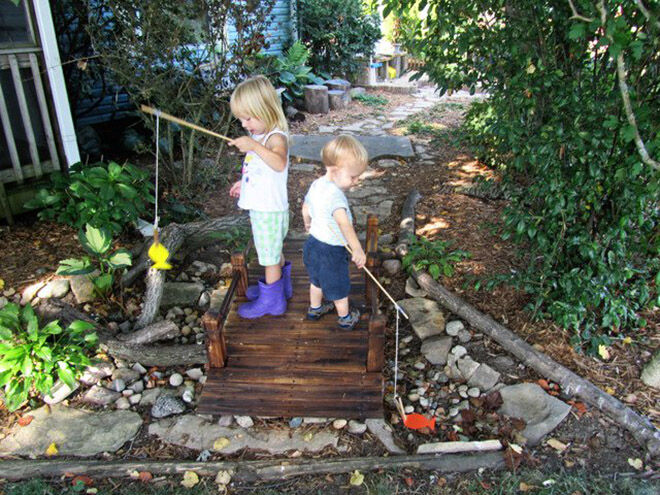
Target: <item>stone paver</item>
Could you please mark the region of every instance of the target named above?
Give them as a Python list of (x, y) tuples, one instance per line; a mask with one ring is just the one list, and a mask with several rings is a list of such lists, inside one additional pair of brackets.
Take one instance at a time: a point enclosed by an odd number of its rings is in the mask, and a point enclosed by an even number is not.
[[(368, 152), (370, 161), (381, 158), (392, 158), (396, 157), (407, 158), (411, 158), (415, 156), (409, 138), (405, 137), (391, 136), (366, 136), (356, 135), (356, 138), (364, 145)], [(290, 156), (305, 160), (321, 162), (320, 153), (323, 146), (335, 137), (331, 135), (292, 135), (291, 140)], [(358, 131), (362, 129), (361, 125), (357, 130)]]

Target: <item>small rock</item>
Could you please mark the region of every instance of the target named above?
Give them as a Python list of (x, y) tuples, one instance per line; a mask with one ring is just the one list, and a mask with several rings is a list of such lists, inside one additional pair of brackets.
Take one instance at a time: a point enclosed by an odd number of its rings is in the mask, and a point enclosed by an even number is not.
[(233, 415), (221, 415), (217, 422), (218, 426), (224, 427), (228, 427), (232, 425), (233, 421)]
[(427, 292), (418, 285), (414, 278), (410, 277), (406, 280), (405, 290), (406, 294), (410, 295), (412, 297), (417, 298), (415, 297), (423, 298), (427, 296)]
[(250, 416), (235, 416), (235, 419), (238, 425), (243, 428), (249, 428), (251, 427), (255, 424)]
[(306, 417), (304, 418), (303, 419), (303, 423), (306, 424), (323, 424), (327, 422), (328, 420), (327, 418), (317, 417)]
[(439, 335), (426, 339), (421, 346), (421, 352), (429, 362), (435, 365), (443, 365), (447, 363), (447, 357), (452, 345), (452, 337)]
[(115, 408), (119, 410), (125, 410), (130, 408), (130, 403), (128, 399), (124, 397), (120, 397), (115, 403)]
[(146, 373), (147, 372), (146, 368), (139, 363), (135, 363), (131, 368), (135, 371), (142, 375)]
[(221, 265), (220, 272), (220, 276), (224, 278), (232, 277), (233, 273), (233, 268), (231, 263), (226, 262)]
[(480, 392), (479, 388), (475, 387), (472, 387), (467, 390), (467, 395), (471, 397), (475, 397), (475, 398), (480, 396)]
[(151, 410), (152, 417), (157, 418), (162, 418), (177, 414), (181, 414), (186, 410), (186, 406), (179, 398), (168, 395), (160, 394), (156, 400)]
[(426, 367), (425, 363), (421, 362), (417, 362), (414, 364), (414, 368), (420, 370), (426, 369), (424, 368)]
[(113, 371), (111, 376), (113, 380), (122, 380), (125, 384), (129, 384), (135, 381), (140, 379), (140, 373), (132, 368), (118, 368)]
[(144, 383), (140, 380), (137, 381), (133, 383), (134, 384), (129, 385), (129, 389), (136, 393), (140, 393), (144, 391)]
[[(480, 364), (472, 359), (468, 356), (466, 356), (456, 362), (457, 366), (462, 376), (465, 380), (470, 380), (470, 379), (480, 366)], [(485, 386), (480, 388), (487, 389)], [(475, 383), (474, 386), (480, 386)]]
[(197, 304), (200, 308), (204, 308), (210, 304), (211, 297), (209, 293), (210, 292), (204, 291), (200, 296), (200, 297)]
[(121, 379), (114, 379), (110, 384), (110, 388), (115, 391), (118, 392), (122, 392), (126, 387), (126, 386), (125, 382)]
[(419, 399), (419, 403), (421, 407), (427, 408), (429, 405), (429, 399), (425, 397), (420, 397)]
[(203, 371), (199, 368), (193, 368), (186, 371), (186, 375), (190, 378), (197, 381), (198, 380), (204, 375)]
[(183, 401), (187, 403), (191, 403), (193, 401), (194, 397), (192, 390), (188, 389), (187, 389), (183, 392), (182, 397)]
[(191, 334), (192, 332), (192, 330), (190, 326), (186, 325), (181, 328), (181, 333), (183, 336), (187, 336)]
[(468, 343), (471, 339), (471, 335), (469, 331), (465, 329), (461, 329), (463, 330), (460, 330), (457, 337), (458, 337), (459, 342), (464, 343)]
[(657, 350), (652, 359), (644, 366), (641, 376), (641, 380), (647, 385), (655, 388), (660, 390), (660, 350)]
[(178, 373), (174, 373), (169, 377), (169, 382), (171, 386), (176, 387), (180, 386), (183, 382), (183, 376)]
[(142, 398), (142, 395), (138, 393), (128, 397), (128, 400), (131, 405), (135, 405), (139, 404)]
[(467, 352), (466, 348), (460, 345), (457, 345), (451, 349), (451, 354), (453, 354), (456, 358), (460, 358), (466, 355), (468, 353)]
[(297, 428), (302, 424), (303, 418), (301, 417), (293, 417), (289, 422), (289, 427), (292, 428)]
[(86, 392), (82, 398), (83, 402), (95, 405), (106, 406), (120, 398), (122, 394), (98, 385), (94, 385)]
[(413, 413), (414, 411), (414, 407), (412, 405), (408, 405), (404, 407), (404, 412), (407, 414)]
[(344, 428), (347, 424), (347, 420), (345, 419), (337, 419), (333, 421), (332, 425), (334, 429), (339, 430)]
[(57, 279), (49, 282), (42, 288), (38, 291), (37, 296), (42, 299), (57, 298), (62, 298), (68, 293), (70, 285), (68, 279)]
[(445, 329), (446, 333), (451, 336), (457, 336), (460, 331), (464, 329), (464, 325), (462, 321), (458, 320), (454, 320), (447, 323)]
[(354, 420), (350, 420), (348, 423), (348, 429), (349, 433), (361, 435), (362, 434), (367, 431), (367, 425), (358, 421)]
[(420, 397), (419, 394), (415, 393), (410, 393), (407, 398), (412, 402), (414, 402), (418, 401)]
[(499, 380), (501, 374), (485, 364), (481, 364), (468, 380), (468, 385), (479, 388), (481, 390), (488, 390), (495, 386)]
[(111, 376), (114, 370), (114, 366), (110, 363), (106, 362), (100, 362), (100, 363), (88, 366), (85, 370), (79, 381), (84, 384), (89, 386), (97, 384), (101, 379)]
[(389, 259), (382, 262), (382, 266), (384, 270), (388, 275), (393, 276), (397, 274), (401, 269), (401, 262), (397, 259)]

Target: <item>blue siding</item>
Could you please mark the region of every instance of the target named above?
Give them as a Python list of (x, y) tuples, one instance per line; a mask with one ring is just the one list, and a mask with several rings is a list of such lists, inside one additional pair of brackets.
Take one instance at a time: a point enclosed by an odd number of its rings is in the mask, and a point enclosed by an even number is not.
[[(267, 39), (270, 44), (269, 48), (263, 52), (270, 55), (278, 55), (282, 53), (285, 47), (291, 39), (291, 35), (292, 29), (290, 11), (290, 0), (276, 0), (271, 13), (273, 19), (268, 28), (266, 34)], [(230, 25), (228, 28), (228, 36), (230, 43), (236, 39), (236, 32), (235, 27)]]

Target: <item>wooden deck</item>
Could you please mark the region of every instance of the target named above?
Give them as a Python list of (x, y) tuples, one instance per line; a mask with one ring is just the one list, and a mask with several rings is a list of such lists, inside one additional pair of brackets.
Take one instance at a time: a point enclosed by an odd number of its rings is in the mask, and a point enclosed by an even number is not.
[(351, 302), (362, 310), (361, 321), (354, 331), (342, 331), (337, 328), (336, 315), (330, 314), (317, 321), (308, 321), (305, 316), (309, 301), (309, 282), (302, 260), (302, 240), (285, 243), (285, 257), (292, 262), (293, 296), (284, 315), (248, 320), (240, 318), (236, 312), (238, 305), (245, 302), (245, 276), (254, 283), (264, 271), (254, 260), (241, 275), (239, 258), (234, 259), (235, 275), (225, 303), (219, 312), (204, 315), (209, 357), (208, 376), (197, 409), (200, 414), (225, 414), (282, 417), (328, 417), (359, 418), (382, 417), (384, 317), (371, 314), (372, 304), (365, 299), (366, 290), (375, 298), (375, 291), (362, 272), (352, 267), (351, 275), (352, 287)]

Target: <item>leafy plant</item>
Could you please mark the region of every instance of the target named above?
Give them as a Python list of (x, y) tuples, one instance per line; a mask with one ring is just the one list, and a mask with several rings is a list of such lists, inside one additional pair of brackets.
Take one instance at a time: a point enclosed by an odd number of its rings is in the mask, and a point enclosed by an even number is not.
[(78, 320), (70, 324), (66, 329), (62, 329), (58, 321), (53, 321), (41, 327), (31, 305), (27, 305), (22, 308), (11, 302), (0, 310), (0, 385), (5, 390), (5, 406), (11, 411), (17, 409), (33, 393), (48, 394), (57, 378), (71, 387), (75, 386), (75, 380), (90, 363), (88, 355), (95, 350), (98, 340), (96, 333), (91, 331), (93, 324)]
[(307, 64), (309, 57), (309, 50), (300, 41), (296, 41), (286, 52), (285, 55), (281, 55), (271, 58), (272, 63), (266, 65), (264, 72), (266, 76), (270, 78), (276, 87), (284, 87), (285, 91), (282, 94), (283, 99), (288, 102), (292, 102), (304, 96), (304, 86), (308, 84), (323, 84), (324, 80), (312, 73), (312, 69)]
[(127, 225), (136, 221), (139, 216), (148, 213), (147, 206), (155, 201), (152, 193), (153, 185), (149, 180), (149, 173), (128, 163), (121, 165), (114, 162), (106, 164), (100, 163), (87, 168), (81, 163), (75, 164), (70, 168), (68, 177), (60, 173), (56, 173), (51, 176), (51, 188), (39, 190), (35, 198), (25, 205), (30, 208), (44, 208), (38, 213), (41, 219), (54, 220), (79, 229), (86, 223), (98, 228), (107, 229), (114, 234), (119, 234)]
[(84, 257), (80, 259), (73, 258), (62, 260), (56, 274), (69, 275), (89, 275), (97, 293), (101, 295), (107, 295), (112, 288), (114, 280), (114, 273), (119, 270), (132, 265), (131, 254), (125, 249), (119, 249), (110, 255), (112, 238), (108, 231), (96, 228), (88, 224), (85, 231), (79, 230), (79, 240), (86, 251), (93, 255), (94, 261), (89, 257)]
[[(471, 105), (465, 124), (479, 157), (500, 172), (503, 186), (511, 192), (511, 202), (504, 211), (502, 236), (517, 244), (521, 269), (502, 277), (530, 295), (530, 308), (538, 317), (549, 317), (573, 333), (573, 345), (595, 352), (610, 337), (646, 324), (638, 315), (645, 309), (660, 305), (660, 235), (660, 199), (658, 103), (660, 95), (660, 39), (656, 16), (649, 14), (639, 2), (543, 1), (512, 0), (505, 3), (458, 0), (428, 0), (428, 17), (416, 23), (414, 43), (425, 62), (425, 72), (444, 91), (480, 85), (491, 96), (484, 102)], [(399, 12), (413, 5), (414, 0), (385, 0), (391, 12)]]
[(352, 98), (356, 100), (369, 106), (376, 107), (381, 107), (387, 104), (390, 101), (385, 97), (371, 94), (367, 93), (363, 93), (361, 94), (357, 94)]
[(330, 72), (334, 75), (350, 78), (358, 71), (364, 60), (373, 55), (375, 44), (381, 37), (379, 14), (366, 10), (362, 0), (302, 0), (298, 2), (300, 29), (300, 39), (311, 52), (310, 64), (316, 73)]
[(225, 250), (231, 253), (238, 250), (244, 251), (251, 237), (251, 233), (250, 230), (244, 227), (232, 227), (222, 231), (212, 233), (211, 237), (217, 239), (223, 243), (225, 247)]
[(443, 275), (449, 277), (453, 276), (455, 271), (454, 264), (471, 256), (468, 252), (460, 250), (449, 251), (450, 241), (435, 240), (431, 241), (424, 237), (417, 238), (413, 236), (410, 240), (408, 253), (402, 258), (402, 266), (410, 272), (413, 270), (427, 270), (432, 277), (436, 280)]

